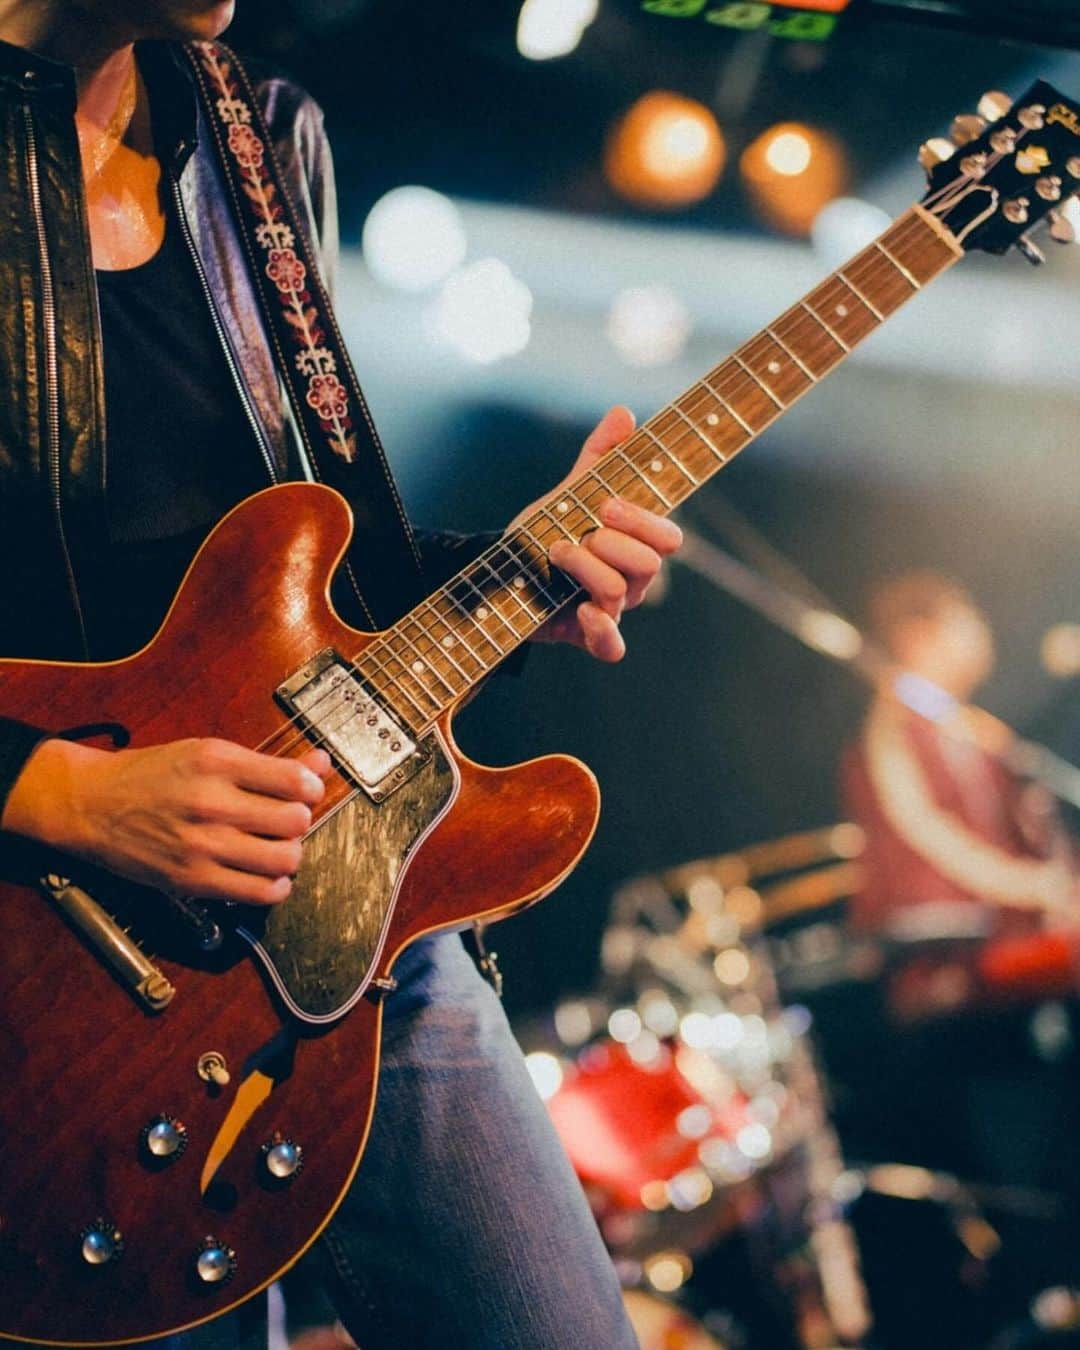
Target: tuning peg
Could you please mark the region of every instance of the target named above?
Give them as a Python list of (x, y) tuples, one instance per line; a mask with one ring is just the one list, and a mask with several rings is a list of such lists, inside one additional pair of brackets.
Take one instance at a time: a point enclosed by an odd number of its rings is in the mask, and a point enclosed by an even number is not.
[(1072, 221), (1062, 211), (1054, 210), (1049, 213), (1049, 233), (1052, 239), (1061, 244), (1068, 244), (1075, 243), (1077, 239), (1077, 231)]
[(1031, 239), (1028, 235), (1018, 237), (1017, 246), (1025, 258), (1033, 265), (1040, 265), (1046, 262), (1045, 255)]
[(951, 141), (941, 137), (936, 137), (929, 140), (922, 145), (918, 153), (918, 161), (924, 169), (929, 172), (952, 157), (955, 152), (956, 147)]
[(980, 100), (977, 108), (978, 114), (988, 122), (996, 121), (1007, 115), (1011, 108), (1013, 101), (1003, 92), (994, 90), (986, 92)]
[(978, 138), (986, 128), (987, 124), (986, 119), (975, 114), (963, 114), (955, 118), (951, 125), (949, 135), (954, 145), (961, 147)]

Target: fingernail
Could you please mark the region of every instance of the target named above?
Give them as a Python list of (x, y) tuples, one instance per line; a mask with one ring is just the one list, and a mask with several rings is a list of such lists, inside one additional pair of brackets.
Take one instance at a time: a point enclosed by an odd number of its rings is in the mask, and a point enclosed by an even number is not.
[(323, 780), (316, 774), (305, 767), (302, 771), (302, 777), (304, 786), (307, 791), (321, 795), (324, 788)]

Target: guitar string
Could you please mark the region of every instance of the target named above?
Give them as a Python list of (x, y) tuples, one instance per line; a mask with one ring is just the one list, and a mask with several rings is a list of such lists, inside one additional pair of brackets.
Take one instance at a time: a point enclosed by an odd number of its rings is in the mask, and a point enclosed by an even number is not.
[[(428, 733), (437, 718), (474, 684), (495, 668), (477, 654), (470, 643), (460, 636), (466, 627), (476, 628), (482, 639), (499, 654), (495, 664), (509, 653), (483, 628), (474, 611), (469, 611), (450, 592), (461, 581), (484, 601), (490, 601), (490, 612), (511, 634), (511, 651), (528, 637), (528, 632), (522, 633), (500, 611), (496, 596), (488, 595), (475, 585), (469, 573), (481, 570), (491, 575), (500, 584), (496, 589), (505, 591), (507, 583), (502, 573), (507, 565), (518, 565), (504, 555), (494, 568), (491, 561), (497, 554), (520, 548), (519, 534), (527, 534), (531, 542), (543, 545), (547, 539), (538, 539), (536, 532), (529, 528), (532, 517), (517, 527), (516, 535), (505, 536), (443, 587), (418, 605), (386, 634), (350, 659), (367, 684), (376, 685), (376, 677), (381, 675), (389, 681), (390, 690), (375, 688), (371, 692), (375, 702), (380, 694), (392, 707), (399, 721), (420, 740)], [(389, 644), (397, 631), (422, 661), (422, 651), (403, 629), (410, 623), (418, 629), (420, 640), (427, 638), (437, 656), (441, 656), (441, 649), (419, 619), (422, 613), (435, 616), (436, 623), (446, 628), (448, 635), (461, 645), (481, 670), (470, 678), (454, 658), (449, 658), (466, 680), (466, 686), (457, 692), (430, 659), (425, 663), (454, 696), (449, 703), (440, 702), (425, 686), (419, 678), (412, 680), (421, 697), (433, 705), (435, 713), (426, 713), (422, 704), (389, 668), (388, 662), (395, 661), (405, 670), (405, 663)], [(623, 487), (640, 480), (662, 505), (665, 498), (654, 490), (651, 482), (630, 455), (636, 451), (633, 442), (643, 434), (652, 436), (648, 429), (662, 418), (673, 413), (677, 416), (686, 411), (682, 406), (685, 399), (698, 397), (704, 389), (724, 406), (726, 400), (711, 387), (707, 376), (649, 419), (629, 437), (577, 480), (575, 487), (590, 480), (589, 497), (583, 498), (582, 493), (571, 488), (566, 495), (575, 499), (575, 506), (582, 507), (588, 512), (593, 500), (593, 483), (598, 478), (601, 467), (617, 458), (625, 461), (608, 474), (608, 480), (599, 479), (599, 489), (602, 494), (621, 493)], [(838, 280), (850, 290), (841, 272), (850, 272), (867, 261), (877, 261), (874, 252), (877, 243), (886, 238), (894, 248), (908, 241), (919, 224), (925, 224), (914, 210), (910, 210), (842, 269), (827, 278), (809, 293), (813, 296)], [(274, 752), (279, 756), (288, 755), (297, 745), (325, 743), (326, 735), (311, 735), (311, 728), (303, 731), (298, 724), (341, 686), (339, 682), (302, 714), (294, 716), (263, 741), (261, 748), (269, 745), (295, 724), (299, 734)], [(801, 309), (808, 312), (831, 342), (835, 341), (833, 333), (810, 304), (800, 301), (790, 308), (767, 329), (739, 349), (749, 355), (756, 344), (770, 339), (773, 331)], [(925, 197), (921, 204), (925, 207), (940, 205), (944, 215), (952, 207), (943, 205), (950, 194), (958, 201), (977, 180), (966, 174)], [(422, 717), (419, 730), (413, 731), (412, 716), (403, 717), (393, 696), (395, 691), (415, 707)], [(766, 428), (767, 422), (727, 455), (717, 457), (720, 461), (705, 478), (722, 468)], [(677, 472), (687, 477), (694, 490), (698, 485), (661, 438), (653, 438), (672, 462)], [(453, 624), (436, 608), (439, 600), (444, 600), (456, 611), (464, 615), (464, 624)], [(550, 615), (537, 618), (522, 599), (511, 592), (512, 596), (522, 608), (533, 631), (544, 623)], [(709, 372), (710, 377), (718, 372), (721, 380), (737, 373), (727, 369), (735, 357), (730, 357)], [(553, 613), (582, 593), (581, 586), (574, 586), (565, 598), (554, 607)], [(1003, 151), (988, 157), (984, 173), (994, 167), (1004, 156)], [(674, 449), (682, 449), (687, 437), (696, 433), (692, 430), (684, 432), (680, 427), (680, 435)], [(825, 376), (848, 355), (846, 350), (822, 372)], [(550, 568), (552, 576), (562, 584), (569, 579), (565, 573)], [(533, 577), (533, 584), (547, 600), (552, 601), (543, 584)], [(631, 475), (626, 485), (618, 486), (615, 475), (621, 477), (626, 471)], [(550, 515), (550, 506), (546, 503), (535, 515)], [(389, 658), (383, 659), (379, 653), (383, 645), (389, 649)], [(375, 671), (364, 670), (364, 662), (370, 663), (374, 659)], [(777, 407), (777, 417), (791, 405), (786, 403)], [(796, 397), (807, 391), (818, 379), (813, 379)], [(535, 561), (526, 555), (526, 562), (533, 565)], [(865, 306), (861, 296), (856, 296), (860, 303)], [(743, 372), (746, 378), (754, 378), (747, 372)], [(753, 380), (758, 384), (764, 387), (760, 380)], [(730, 417), (732, 411), (724, 407)], [(730, 392), (725, 385), (724, 394)], [(551, 542), (559, 537), (557, 532)]]
[[(481, 628), (485, 641), (499, 653), (499, 660), (532, 635), (527, 631), (522, 633), (498, 611), (495, 595), (488, 595), (472, 582), (477, 572), (486, 572), (496, 580), (504, 590), (509, 582), (502, 573), (513, 560), (504, 555), (507, 549), (521, 544), (516, 535), (523, 533), (543, 550), (568, 533), (557, 524), (542, 520), (552, 511), (552, 504), (559, 498), (552, 498), (552, 502), (548, 502), (516, 527), (514, 535), (506, 536), (493, 545), (432, 595), (417, 605), (413, 610), (365, 648), (348, 658), (367, 684), (373, 684), (378, 675), (384, 675), (390, 687), (389, 691), (381, 690), (377, 687), (365, 690), (376, 703), (383, 701), (390, 702), (396, 712), (397, 718), (419, 741), (428, 734), (439, 717), (466, 693), (471, 684), (467, 684), (459, 691), (454, 691), (454, 686), (435, 669), (436, 676), (455, 696), (447, 702), (441, 702), (417, 679), (413, 681), (423, 697), (436, 708), (432, 713), (424, 714), (424, 708), (402, 683), (401, 678), (390, 671), (386, 661), (396, 661), (405, 670), (405, 661), (390, 649), (389, 659), (382, 659), (378, 649), (386, 644), (388, 648), (391, 639), (398, 634), (417, 652), (416, 644), (400, 631), (405, 624), (417, 625), (423, 638), (424, 629), (420, 622), (421, 613), (427, 612), (435, 614), (437, 622), (442, 625), (466, 647), (481, 670), (471, 683), (477, 682), (493, 668), (457, 635), (464, 632), (465, 625), (479, 626), (474, 613), (466, 615), (466, 623), (454, 626), (435, 608), (435, 601), (446, 601), (459, 612), (463, 607), (450, 593), (451, 589), (463, 580), (465, 584), (480, 595), (483, 603), (513, 635), (513, 644), (506, 653), (487, 631)], [(590, 480), (589, 495), (582, 503), (587, 509), (594, 500), (594, 493), (598, 490), (605, 498), (618, 493), (627, 485), (618, 486), (616, 481), (629, 471), (631, 481), (640, 478), (648, 485), (649, 480), (637, 472), (642, 466), (631, 459), (629, 455), (648, 454), (649, 458), (656, 458), (658, 443), (661, 454), (667, 454), (667, 446), (663, 439), (664, 431), (651, 447), (644, 442), (653, 434), (648, 430), (666, 416), (678, 416), (678, 411), (686, 400), (702, 400), (708, 403), (710, 396), (723, 407), (726, 403), (725, 395), (734, 394), (734, 386), (726, 382), (733, 380), (742, 384), (741, 392), (756, 386), (765, 391), (764, 382), (742, 366), (731, 367), (737, 358), (733, 354), (711, 370), (702, 381), (697, 381), (672, 402), (662, 408), (622, 442), (604, 455), (602, 459), (567, 489), (567, 498), (580, 497), (579, 486)], [(297, 735), (273, 751), (275, 756), (284, 757), (301, 745), (311, 748), (321, 744), (327, 744), (332, 728), (323, 733), (316, 732), (315, 728), (301, 728), (301, 722), (310, 718), (317, 711), (323, 718), (341, 708), (350, 706), (351, 700), (342, 698), (329, 709), (320, 706), (338, 692), (342, 682), (338, 682), (315, 702), (301, 713), (295, 714), (271, 733), (255, 748), (264, 749), (296, 725)], [(807, 298), (814, 296), (838, 282), (848, 290), (864, 308), (870, 309), (855, 290), (846, 283), (840, 272), (850, 273), (855, 280), (864, 279), (855, 271), (870, 263), (876, 267), (880, 267), (880, 256), (876, 249), (877, 239), (839, 270), (827, 277), (812, 290)], [(925, 222), (913, 211), (908, 211), (879, 238), (887, 241), (891, 248), (901, 247), (921, 232), (918, 227), (926, 228)], [(777, 402), (775, 411), (761, 427), (752, 432), (724, 458), (716, 457), (718, 461), (705, 477), (709, 477), (732, 459), (784, 412), (795, 400)], [(393, 696), (395, 690), (427, 718), (417, 729), (413, 731), (412, 718), (403, 717)], [(753, 362), (756, 358), (754, 351), (766, 342), (778, 346), (766, 329), (737, 349)], [(817, 354), (817, 347), (832, 349), (836, 344), (836, 340), (811, 306), (806, 306), (821, 328), (813, 354)], [(799, 300), (770, 325), (772, 329), (779, 328), (805, 307), (805, 302)], [(534, 632), (549, 616), (538, 618), (525, 607), (526, 617)], [(675, 442), (675, 451), (683, 447), (689, 437), (696, 434), (688, 429), (680, 428), (679, 440)], [(925, 200), (929, 202), (943, 197), (958, 186), (950, 184)], [(885, 321), (872, 314), (875, 324), (860, 338), (855, 338), (855, 344), (859, 343)], [(576, 595), (582, 594), (582, 587), (575, 585), (559, 607), (572, 601)], [(848, 352), (844, 351), (822, 374), (828, 374), (845, 359)], [(599, 471), (614, 467), (607, 483), (599, 476)], [(571, 579), (555, 567), (555, 574), (563, 584)], [(798, 398), (816, 382), (812, 378), (794, 398)], [(365, 670), (365, 663), (370, 665), (371, 657), (375, 658), (375, 671)], [(713, 382), (723, 384), (720, 393), (712, 388)], [(490, 565), (500, 553), (504, 554), (495, 567)], [(429, 639), (437, 654), (441, 651), (434, 640)], [(341, 802), (347, 801), (357, 790), (352, 790)], [(699, 485), (688, 478), (692, 491)], [(616, 464), (617, 459), (626, 459), (628, 463)], [(806, 355), (813, 357), (808, 347)], [(688, 409), (693, 414), (696, 405)], [(545, 587), (537, 583), (542, 592)], [(681, 467), (675, 462), (676, 471)], [(894, 270), (900, 272), (894, 262)]]
[[(372, 653), (371, 648), (385, 644), (399, 632), (403, 625), (411, 623), (418, 627), (423, 638), (424, 632), (418, 616), (424, 611), (435, 613), (437, 620), (452, 633), (460, 633), (464, 630), (460, 624), (455, 630), (435, 607), (434, 601), (447, 598), (456, 610), (463, 608), (448, 592), (462, 577), (471, 585), (468, 574), (480, 570), (486, 571), (505, 588), (506, 578), (501, 574), (511, 560), (504, 556), (495, 568), (491, 565), (495, 555), (506, 552), (507, 546), (514, 546), (521, 542), (512, 535), (501, 540), (444, 587), (419, 605), (401, 620), (383, 637), (349, 659), (355, 664), (358, 660), (357, 671), (369, 685), (374, 683), (373, 677), (381, 674), (388, 680), (391, 687), (389, 691), (373, 688), (371, 695), (377, 704), (380, 696), (391, 703), (398, 718), (418, 740), (423, 738), (442, 714), (468, 690), (468, 684), (460, 691), (454, 691), (451, 683), (435, 670), (435, 674), (453, 694), (453, 699), (442, 702), (418, 679), (413, 682), (422, 695), (434, 708), (434, 712), (425, 714), (423, 707), (402, 683), (401, 677), (394, 675), (388, 668), (387, 661), (380, 659), (377, 653)], [(619, 458), (628, 459), (627, 452), (647, 451), (655, 459), (656, 448), (644, 445), (644, 437), (652, 434), (647, 430), (666, 416), (678, 415), (677, 408), (687, 399), (708, 401), (709, 393), (723, 406), (726, 395), (735, 393), (733, 388), (724, 382), (722, 393), (710, 388), (709, 376), (705, 381), (699, 381), (671, 404), (662, 409), (618, 447), (606, 455), (596, 466), (578, 479), (575, 486), (579, 486), (587, 480), (592, 480), (596, 487), (590, 485), (589, 496), (584, 503), (586, 507), (590, 504), (597, 487), (607, 497), (622, 490), (622, 486), (601, 480), (597, 471)], [(290, 726), (296, 724), (298, 735), (272, 752), (279, 757), (286, 756), (299, 745), (310, 746), (327, 743), (332, 728), (323, 733), (314, 732), (314, 728), (301, 729), (299, 725), (337, 692), (342, 682), (338, 681), (314, 704), (289, 720), (263, 741), (259, 748), (265, 747), (288, 732)], [(517, 528), (530, 536), (531, 540), (543, 548), (554, 542), (565, 532), (557, 524), (551, 525), (541, 518), (551, 513), (552, 506), (549, 502), (540, 508)], [(745, 367), (731, 368), (734, 357), (730, 357), (709, 373), (711, 377), (718, 374), (717, 383), (733, 379), (740, 383), (749, 381), (740, 392), (756, 386), (763, 391), (768, 387)], [(922, 223), (917, 215), (910, 213), (887, 230), (881, 238), (887, 238), (894, 249), (910, 240), (911, 235), (919, 232), (916, 227)], [(714, 465), (707, 476), (720, 469), (784, 411), (791, 405), (786, 401), (776, 399), (776, 411), (761, 427), (748, 436), (725, 457), (715, 456), (720, 461)], [(414, 732), (410, 719), (402, 718), (393, 695), (394, 691), (408, 699), (427, 720)], [(476, 586), (471, 586), (489, 606), (491, 610), (512, 633), (515, 646), (526, 639), (528, 633), (522, 633), (499, 612), (495, 597), (482, 592)], [(856, 269), (868, 263), (879, 264), (874, 243), (854, 258), (844, 270), (851, 273), (856, 280), (862, 279), (861, 274), (856, 274)], [(767, 330), (753, 338), (740, 349), (752, 362), (756, 360), (755, 351), (763, 344), (772, 341)], [(817, 286), (810, 294), (816, 295), (837, 282), (861, 299), (837, 272)], [(772, 324), (773, 330), (780, 327), (804, 306), (801, 302), (792, 307)], [(817, 337), (819, 346), (824, 346), (824, 339), (828, 338), (829, 347), (835, 347), (835, 341), (825, 326), (821, 325), (821, 332)], [(631, 468), (632, 461), (616, 466), (612, 480), (630, 470), (632, 478), (637, 476)], [(682, 449), (688, 437), (697, 435), (694, 431), (687, 431), (680, 427), (680, 436), (673, 449)], [(351, 700), (340, 699), (330, 709), (321, 708), (323, 718), (343, 706), (348, 707)], [(481, 658), (472, 652), (474, 660), (484, 674), (492, 668)], [(364, 659), (376, 655), (376, 671), (364, 670)], [(546, 618), (540, 619), (526, 609), (529, 623), (538, 627)], [(405, 669), (405, 661), (390, 648), (389, 660), (395, 661)], [(492, 647), (502, 654), (502, 647), (485, 632), (485, 638)], [(583, 591), (576, 585), (563, 603), (567, 603)], [(664, 453), (671, 455), (668, 447), (660, 437), (654, 438)], [(823, 373), (827, 374), (844, 359), (845, 351)], [(401, 634), (414, 651), (419, 649), (405, 634)], [(810, 380), (796, 396), (808, 390), (815, 381)], [(571, 498), (581, 496), (571, 488), (566, 495)], [(570, 579), (564, 574), (558, 574), (564, 582)], [(692, 488), (698, 486), (687, 476)], [(432, 641), (433, 648), (438, 652), (440, 648)], [(875, 326), (884, 320), (875, 318)], [(475, 621), (472, 615), (467, 615), (467, 620)], [(817, 318), (816, 312), (811, 308), (811, 313)], [(676, 459), (676, 470), (681, 467)], [(875, 330), (871, 328), (864, 336)], [(696, 405), (688, 410), (694, 412)], [(661, 432), (661, 437), (670, 433)], [(623, 451), (621, 456), (615, 451)], [(535, 529), (528, 528), (535, 524)], [(482, 677), (479, 673), (476, 680)]]
[[(446, 600), (457, 611), (462, 612), (462, 606), (449, 592), (462, 579), (481, 595), (483, 603), (513, 634), (513, 649), (529, 636), (528, 632), (521, 632), (499, 612), (495, 597), (472, 585), (468, 574), (486, 570), (504, 588), (513, 583), (503, 575), (507, 565), (517, 567), (514, 559), (504, 556), (492, 567), (495, 556), (521, 544), (512, 534), (498, 541), (441, 588), (419, 604), (381, 637), (349, 659), (367, 684), (374, 684), (374, 677), (382, 674), (388, 681), (392, 690), (402, 695), (428, 719), (415, 731), (410, 719), (402, 718), (398, 709), (398, 717), (419, 741), (429, 732), (435, 721), (475, 683), (492, 669), (461, 635), (470, 624), (479, 629), (485, 641), (500, 654), (499, 659), (508, 654), (478, 623), (474, 613), (465, 611), (465, 623), (454, 625), (436, 607), (435, 601)], [(652, 436), (649, 428), (664, 418), (688, 411), (692, 417), (702, 406), (726, 403), (725, 395), (736, 396), (735, 387), (726, 383), (733, 380), (741, 385), (739, 393), (755, 388), (764, 391), (768, 388), (763, 380), (740, 366), (731, 369), (734, 355), (727, 358), (682, 394), (651, 417), (567, 489), (566, 497), (589, 515), (598, 491), (604, 499), (620, 492), (632, 481), (639, 480), (639, 472), (644, 466), (629, 458), (640, 451), (651, 459), (666, 453), (677, 471), (685, 476), (689, 485), (687, 496), (701, 484), (685, 473), (678, 457), (670, 452), (684, 449), (692, 439), (700, 448), (708, 445), (693, 428), (680, 427), (678, 439), (669, 447), (664, 438), (670, 438), (670, 430), (661, 433), (650, 447), (645, 441)], [(424, 611), (435, 614), (436, 623), (444, 627), (468, 652), (481, 670), (460, 690), (456, 690), (429, 659), (425, 664), (454, 696), (447, 702), (440, 701), (419, 679), (413, 681), (421, 696), (434, 705), (435, 712), (426, 715), (422, 705), (388, 668), (388, 661), (395, 661), (405, 670), (405, 661), (391, 649), (388, 660), (381, 659), (378, 649), (398, 634), (423, 659), (420, 649), (402, 629), (409, 623), (419, 628), (421, 639), (426, 635), (435, 653), (440, 656), (443, 650), (425, 631), (418, 618)], [(348, 707), (352, 700), (341, 699), (329, 709), (319, 707), (337, 692), (342, 682), (338, 682), (307, 709), (291, 718), (267, 737), (256, 749), (262, 749), (287, 732), (295, 724), (299, 734), (272, 753), (279, 757), (286, 756), (299, 745), (305, 744), (309, 746), (325, 743), (332, 732), (311, 734), (314, 728), (302, 729), (298, 725), (315, 711), (324, 718), (341, 707)], [(572, 537), (558, 523), (545, 521), (557, 500), (557, 496), (516, 527), (516, 531), (530, 536), (532, 541), (544, 548), (562, 537)], [(916, 213), (908, 212), (881, 236), (894, 249), (907, 243), (926, 225)], [(721, 455), (708, 447), (716, 462), (706, 473), (706, 479), (724, 466), (792, 405), (794, 400), (782, 400), (768, 420), (728, 453)], [(814, 350), (803, 348), (811, 360), (820, 351), (823, 356), (838, 345), (811, 305), (807, 307), (819, 327)], [(739, 348), (753, 364), (760, 346), (781, 347), (766, 329)], [(879, 262), (873, 242), (841, 270), (852, 274), (856, 281), (862, 278), (854, 269)], [(774, 331), (805, 308), (801, 301), (791, 307), (769, 326)], [(836, 271), (810, 292), (811, 297), (836, 283), (845, 285), (844, 278)], [(529, 624), (539, 628), (551, 615), (537, 616), (523, 606)], [(559, 606), (570, 603), (583, 589), (576, 585)], [(822, 372), (824, 376), (842, 362), (847, 353), (842, 351), (835, 361)], [(796, 399), (819, 381), (810, 377), (796, 395)], [(640, 478), (652, 495), (663, 500), (652, 488), (650, 480), (641, 473)], [(614, 468), (607, 482), (600, 478), (598, 471), (608, 467)], [(373, 701), (379, 703), (380, 690), (376, 687), (370, 691)], [(364, 666), (374, 655), (376, 670), (365, 670)], [(864, 308), (868, 308), (851, 286), (846, 287)], [(616, 480), (628, 473), (631, 477), (626, 484), (618, 484)], [(588, 496), (584, 496), (579, 489), (589, 479)], [(566, 573), (556, 573), (564, 583), (569, 580)], [(724, 385), (719, 392), (711, 387), (713, 382)], [(875, 318), (875, 328), (884, 321)], [(618, 459), (628, 459), (627, 463), (617, 464)], [(546, 589), (537, 582), (539, 591)], [(682, 406), (691, 399), (690, 407)], [(863, 337), (873, 332), (871, 327)]]

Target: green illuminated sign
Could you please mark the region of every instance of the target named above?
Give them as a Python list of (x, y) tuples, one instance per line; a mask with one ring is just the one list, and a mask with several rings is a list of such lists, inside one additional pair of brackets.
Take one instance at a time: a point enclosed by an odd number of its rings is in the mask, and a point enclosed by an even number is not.
[[(824, 41), (834, 30), (837, 22), (836, 13), (815, 12), (804, 9), (793, 10), (788, 3), (765, 3), (761, 0), (736, 0), (718, 4), (713, 0), (642, 0), (642, 9), (647, 12), (667, 17), (682, 19), (702, 18), (706, 22), (715, 26), (743, 31), (765, 30), (773, 36), (805, 41)], [(846, 7), (847, 0), (816, 0), (817, 6), (838, 10)], [(804, 4), (814, 4), (815, 0), (799, 0)]]

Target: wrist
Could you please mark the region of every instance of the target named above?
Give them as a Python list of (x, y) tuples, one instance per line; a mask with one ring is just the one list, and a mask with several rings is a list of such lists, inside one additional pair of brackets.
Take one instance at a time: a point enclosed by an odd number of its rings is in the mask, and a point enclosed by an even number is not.
[(2, 829), (69, 852), (84, 852), (88, 846), (89, 834), (83, 803), (85, 796), (83, 789), (88, 771), (105, 752), (52, 737), (41, 742), (27, 761), (9, 793), (0, 823)]

